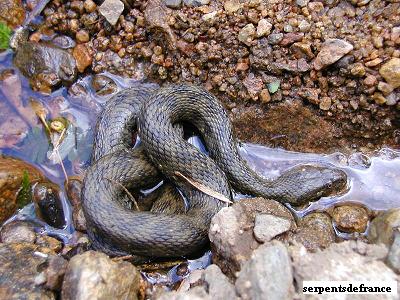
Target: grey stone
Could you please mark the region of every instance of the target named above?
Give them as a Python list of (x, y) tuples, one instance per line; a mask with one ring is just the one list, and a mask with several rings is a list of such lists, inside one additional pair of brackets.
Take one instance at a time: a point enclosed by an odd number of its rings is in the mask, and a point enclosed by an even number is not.
[(261, 37), (270, 34), (271, 30), (273, 25), (265, 19), (261, 19), (258, 23), (257, 29), (256, 34), (257, 32), (257, 37)]
[(215, 300), (220, 300), (233, 299), (237, 298), (234, 286), (229, 280), (222, 272), (218, 266), (214, 264), (212, 264), (205, 270), (202, 277), (207, 287), (208, 293), (211, 298)]
[(124, 9), (124, 3), (118, 0), (106, 0), (100, 5), (99, 10), (99, 12), (103, 15), (110, 24), (114, 26), (117, 23), (120, 16)]
[(192, 7), (196, 7), (209, 4), (210, 2), (210, 0), (183, 0), (184, 4), (187, 6)]
[(251, 24), (248, 24), (241, 29), (238, 35), (238, 37), (239, 41), (240, 41), (248, 46), (250, 46), (252, 42), (256, 35), (256, 31), (254, 25), (250, 23)]
[(292, 271), (290, 258), (286, 247), (280, 241), (272, 241), (274, 242), (260, 246), (253, 254), (251, 258), (244, 266), (239, 275), (235, 285), (238, 293), (242, 299), (260, 300), (265, 299), (277, 300), (284, 299), (293, 299), (294, 291)]
[(168, 292), (161, 294), (162, 295), (156, 299), (159, 300), (210, 300), (212, 299), (207, 293), (203, 286), (197, 286), (187, 291), (183, 292), (171, 291), (173, 292)]
[(291, 223), (288, 219), (283, 218), (268, 214), (258, 214), (255, 219), (254, 234), (257, 240), (261, 242), (268, 242), (276, 236), (283, 233), (288, 231), (290, 229)]
[(303, 7), (307, 6), (310, 0), (296, 0), (296, 4), (301, 7)]
[(23, 243), (21, 242), (30, 243), (34, 243), (36, 239), (36, 235), (34, 231), (34, 227), (31, 223), (24, 221), (14, 221), (4, 225), (3, 225), (0, 232), (1, 242), (6, 243)]
[(272, 33), (274, 34), (270, 34), (267, 39), (268, 39), (268, 43), (274, 45), (278, 44), (283, 38), (283, 33)]
[(172, 8), (179, 8), (181, 6), (182, 2), (182, 0), (165, 0), (165, 3), (167, 7)]
[(307, 32), (309, 31), (311, 27), (310, 22), (309, 24), (306, 20), (302, 20), (299, 24), (298, 27), (301, 32)]
[(131, 264), (127, 262), (114, 262), (106, 255), (102, 253), (93, 251), (88, 251), (82, 254), (74, 256), (70, 261), (67, 268), (62, 288), (61, 298), (65, 300), (104, 299), (138, 299), (138, 292), (140, 285), (140, 280), (141, 276), (138, 270)]

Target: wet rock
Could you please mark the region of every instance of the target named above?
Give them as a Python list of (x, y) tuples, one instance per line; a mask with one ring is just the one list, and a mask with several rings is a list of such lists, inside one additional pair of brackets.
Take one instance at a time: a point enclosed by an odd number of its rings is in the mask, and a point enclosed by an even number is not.
[(13, 221), (2, 226), (1, 228), (0, 235), (1, 239), (0, 239), (2, 243), (29, 243), (33, 244), (36, 240), (36, 236), (33, 224), (27, 221)]
[(400, 87), (400, 58), (392, 58), (384, 64), (382, 66), (379, 70), (379, 72), (389, 85), (390, 84), (393, 88), (397, 88)]
[(261, 19), (258, 23), (258, 24), (256, 33), (258, 38), (259, 37), (265, 36), (270, 34), (272, 28), (272, 24), (265, 19)]
[(267, 242), (279, 235), (290, 230), (291, 224), (290, 220), (272, 215), (268, 214), (258, 214), (255, 219), (254, 234), (256, 239), (260, 242)]
[[(250, 199), (244, 199), (236, 203), (231, 207), (222, 209), (213, 219), (210, 227), (209, 236), (213, 253), (213, 262), (218, 265), (224, 273), (233, 279), (235, 272), (240, 270), (244, 263), (250, 258), (251, 254), (260, 244), (255, 238), (253, 231), (256, 215), (261, 214), (269, 214), (289, 220), (291, 224), (291, 231), (296, 228), (293, 217), (289, 210), (279, 203), (275, 201), (262, 198), (254, 198)], [(284, 240), (288, 237), (283, 234), (278, 238)]]
[(240, 31), (238, 35), (238, 40), (247, 45), (248, 46), (249, 46), (253, 43), (252, 42), (256, 35), (256, 31), (254, 25), (250, 23), (251, 24), (248, 24), (240, 30)]
[(75, 79), (77, 74), (75, 58), (65, 50), (38, 43), (31, 42), (27, 42), (21, 44), (17, 49), (14, 59), (14, 63), (19, 69), (24, 76), (28, 77), (33, 88), (45, 92), (50, 92), (52, 87), (56, 86), (62, 83), (67, 85), (72, 83)]
[(58, 240), (55, 238), (45, 235), (43, 235), (37, 234), (37, 238), (36, 239), (35, 244), (46, 249), (52, 254), (58, 253), (62, 250), (62, 246), (63, 246), (62, 242)]
[(99, 10), (100, 14), (102, 14), (110, 24), (114, 26), (117, 22), (120, 16), (124, 9), (124, 3), (118, 0), (106, 0), (100, 5)]
[(0, 2), (0, 22), (3, 23), (12, 28), (14, 28), (22, 24), (25, 18), (25, 10), (24, 8), (21, 0), (3, 0), (1, 1)]
[(335, 224), (339, 230), (350, 233), (357, 232), (361, 233), (365, 231), (367, 227), (369, 219), (368, 213), (365, 208), (356, 206), (342, 205), (344, 206), (339, 206), (334, 208), (332, 215)]
[(395, 209), (391, 209), (384, 212), (379, 213), (371, 222), (368, 231), (368, 240), (373, 243), (377, 244), (382, 243), (390, 247), (394, 239), (394, 232), (400, 228), (400, 209), (396, 208)]
[(17, 208), (24, 207), (30, 200), (26, 189), (21, 189), (23, 181), (27, 184), (39, 181), (44, 179), (43, 174), (33, 166), (19, 159), (0, 155), (0, 224), (13, 215)]
[(14, 243), (12, 244), (0, 244), (0, 283), (1, 299), (55, 299), (55, 295), (50, 291), (44, 288), (43, 285), (45, 283), (46, 279), (41, 272), (47, 265), (49, 257), (45, 249), (32, 244), (21, 243), (19, 244)]
[(67, 194), (69, 200), (73, 207), (73, 211), (72, 216), (73, 222), (75, 229), (82, 232), (86, 232), (86, 220), (83, 211), (81, 203), (81, 195), (82, 183), (80, 179), (69, 178), (68, 182), (66, 182), (65, 187)]
[(74, 256), (69, 263), (64, 278), (61, 295), (64, 300), (72, 299), (76, 300), (87, 299), (138, 299), (138, 292), (141, 275), (134, 266), (127, 262), (114, 262), (105, 254), (93, 251), (89, 251), (82, 254)]
[(98, 96), (104, 96), (112, 94), (116, 92), (118, 88), (117, 84), (115, 83), (113, 79), (107, 76), (103, 75), (94, 75), (92, 81), (92, 86)]
[(252, 254), (251, 258), (243, 267), (238, 276), (235, 286), (238, 293), (242, 299), (277, 299), (293, 299), (294, 291), (292, 271), (290, 258), (286, 247), (280, 242), (275, 241), (261, 246)]
[(206, 290), (211, 298), (212, 299), (233, 299), (237, 298), (234, 286), (229, 280), (222, 272), (218, 266), (213, 264), (205, 269), (202, 275), (202, 280), (205, 282)]
[(400, 233), (399, 229), (396, 229), (394, 233), (394, 239), (389, 251), (387, 258), (387, 263), (395, 272), (400, 273)]
[(298, 225), (298, 229), (292, 238), (296, 241), (304, 245), (307, 250), (311, 251), (315, 251), (322, 248), (322, 249), (327, 247), (331, 244), (335, 242), (335, 233), (333, 229), (331, 220), (329, 216), (324, 213), (311, 213), (300, 220)]
[(87, 67), (89, 67), (92, 63), (92, 56), (86, 44), (80, 44), (75, 47), (73, 51), (73, 55), (76, 61), (77, 68), (80, 73), (83, 73)]
[[(384, 246), (370, 245), (361, 242), (349, 241), (336, 244), (332, 244), (329, 248), (319, 252), (313, 253), (309, 253), (301, 246), (291, 247), (290, 251), (293, 262), (293, 271), (296, 282), (310, 281), (314, 280), (321, 281), (351, 281), (355, 280), (360, 281), (400, 281), (397, 275), (387, 266), (382, 261), (387, 254), (387, 250)], [(365, 295), (352, 295), (344, 299), (365, 299)], [(397, 299), (397, 295), (387, 295), (387, 299)], [(381, 294), (378, 299), (383, 299)]]
[(55, 37), (54, 37), (51, 42), (57, 47), (59, 48), (66, 49), (74, 48), (76, 46), (76, 42), (70, 37), (65, 35), (59, 35)]
[(339, 39), (327, 39), (322, 45), (320, 51), (314, 61), (314, 67), (316, 70), (320, 70), (327, 66), (331, 65), (337, 61), (353, 49), (353, 45), (343, 40)]
[(174, 291), (161, 294), (161, 296), (156, 298), (156, 300), (210, 300), (212, 299), (207, 293), (203, 287), (199, 286), (198, 286), (188, 290), (190, 291), (180, 292)]
[(167, 7), (172, 8), (179, 8), (181, 6), (182, 0), (165, 0), (165, 3)]

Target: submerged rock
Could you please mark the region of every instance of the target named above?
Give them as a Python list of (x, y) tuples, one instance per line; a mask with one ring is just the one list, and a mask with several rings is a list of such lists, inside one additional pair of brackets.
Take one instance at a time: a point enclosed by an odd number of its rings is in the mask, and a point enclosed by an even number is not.
[(382, 243), (390, 247), (394, 239), (394, 232), (400, 228), (400, 211), (399, 207), (394, 209), (391, 209), (384, 212), (379, 213), (378, 216), (373, 219), (368, 230), (368, 240), (373, 243), (377, 244)]
[(68, 85), (73, 83), (77, 75), (77, 69), (74, 57), (65, 50), (44, 44), (32, 42), (23, 42), (18, 45), (14, 59), (14, 63), (19, 69), (24, 76), (28, 77), (33, 88), (34, 89), (49, 93), (52, 88), (62, 83)]
[(62, 299), (67, 300), (71, 299), (75, 300), (92, 299), (138, 299), (138, 295), (141, 275), (133, 265), (127, 262), (119, 261), (114, 262), (106, 255), (102, 253), (93, 251), (89, 251), (82, 254), (74, 256), (69, 263), (66, 271), (61, 293)]
[(291, 261), (286, 247), (281, 242), (273, 241), (272, 243), (266, 244), (259, 247), (253, 254), (251, 258), (243, 267), (238, 276), (235, 286), (238, 293), (242, 299), (256, 300), (269, 299), (273, 300), (288, 299), (293, 299), (294, 291)]
[[(213, 260), (229, 277), (233, 278), (235, 273), (240, 270), (245, 262), (250, 258), (252, 253), (261, 244), (255, 238), (253, 230), (255, 223), (256, 216), (262, 214), (270, 214), (287, 220), (290, 224), (290, 229), (294, 230), (296, 227), (293, 217), (289, 210), (281, 204), (275, 201), (262, 198), (254, 198), (250, 199), (244, 199), (227, 208), (222, 209), (212, 220), (209, 233), (213, 255)], [(286, 237), (284, 234), (278, 238), (285, 239)], [(286, 232), (286, 227), (279, 231)]]

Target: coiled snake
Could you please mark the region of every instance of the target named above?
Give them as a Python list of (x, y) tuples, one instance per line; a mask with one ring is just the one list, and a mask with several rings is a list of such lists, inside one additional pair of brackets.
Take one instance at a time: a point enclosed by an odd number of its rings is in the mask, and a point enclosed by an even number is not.
[[(107, 104), (97, 123), (93, 153), (93, 165), (87, 170), (82, 193), (84, 213), (88, 224), (88, 233), (94, 247), (113, 255), (128, 253), (148, 257), (174, 257), (187, 255), (201, 249), (207, 242), (207, 233), (211, 219), (226, 203), (218, 199), (232, 199), (231, 187), (242, 193), (274, 199), (278, 201), (299, 204), (310, 201), (343, 187), (346, 183), (346, 176), (343, 171), (326, 167), (306, 165), (292, 168), (273, 181), (267, 181), (251, 170), (239, 154), (231, 123), (225, 110), (217, 98), (201, 88), (189, 85), (173, 85), (161, 88), (150, 84), (142, 84), (118, 93)], [(169, 196), (162, 197), (156, 200), (149, 211), (138, 211), (127, 208), (124, 204), (128, 200), (127, 190), (151, 188), (163, 179), (167, 178), (184, 195), (188, 205), (179, 204), (175, 205)], [(198, 129), (204, 140), (210, 156), (203, 154), (184, 139), (181, 127), (177, 124), (189, 122)], [(138, 126), (142, 145), (132, 149), (132, 134)], [(178, 194), (174, 188), (170, 188), (168, 195)]]

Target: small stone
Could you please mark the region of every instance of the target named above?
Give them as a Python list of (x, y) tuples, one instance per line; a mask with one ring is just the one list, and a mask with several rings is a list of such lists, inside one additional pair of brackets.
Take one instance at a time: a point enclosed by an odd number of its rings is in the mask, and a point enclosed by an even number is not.
[(181, 6), (182, 2), (182, 0), (165, 0), (165, 5), (170, 8), (179, 8)]
[(303, 39), (304, 35), (303, 33), (293, 32), (289, 33), (286, 33), (281, 41), (280, 40), (280, 45), (285, 47), (294, 43), (295, 42), (301, 41)]
[(329, 65), (333, 64), (353, 49), (353, 45), (343, 40), (339, 39), (327, 39), (322, 45), (319, 53), (314, 61), (314, 67), (316, 70), (320, 70)]
[(399, 44), (400, 42), (400, 27), (393, 27), (392, 30), (390, 38), (394, 43)]
[(288, 231), (291, 227), (291, 223), (289, 220), (272, 215), (268, 214), (261, 214), (257, 215), (256, 214), (254, 230), (254, 234), (256, 238), (259, 242), (268, 242), (276, 236)]
[(330, 109), (332, 103), (331, 98), (327, 97), (322, 97), (320, 102), (319, 104), (319, 108), (326, 111)]
[(96, 3), (92, 0), (85, 0), (84, 5), (84, 9), (85, 7), (86, 12), (91, 13), (95, 11), (97, 7)]
[(283, 33), (273, 33), (268, 36), (268, 43), (274, 45), (278, 44), (283, 38)]
[(272, 24), (265, 19), (261, 19), (258, 23), (257, 30), (257, 37), (260, 37), (265, 36), (270, 34), (272, 28)]
[(382, 92), (384, 96), (385, 95), (386, 96), (392, 93), (394, 89), (391, 85), (386, 83), (387, 82), (380, 81), (378, 84), (378, 90)]
[(353, 110), (357, 110), (359, 105), (355, 100), (350, 100), (350, 103), (349, 101), (351, 108), (352, 106)]
[(358, 232), (360, 233), (365, 232), (368, 224), (369, 218), (367, 211), (363, 207), (344, 205), (340, 206), (334, 208), (332, 215), (334, 221), (339, 230), (349, 233)]
[(210, 3), (210, 0), (183, 0), (184, 4), (187, 6), (192, 7), (196, 7), (206, 5)]
[(381, 105), (385, 104), (387, 100), (386, 99), (381, 93), (377, 92), (376, 92), (372, 95), (372, 99), (374, 100), (376, 104)]
[(297, 42), (293, 44), (292, 44), (290, 48), (291, 51), (296, 58), (299, 59), (303, 57), (310, 59), (314, 58), (314, 55), (311, 49), (311, 45), (307, 43)]
[(262, 89), (260, 93), (260, 96), (261, 102), (266, 103), (270, 102), (271, 101), (271, 97), (269, 92), (268, 89)]
[(245, 71), (249, 69), (249, 64), (246, 62), (238, 62), (238, 64), (237, 64), (235, 69), (237, 72), (240, 71)]
[(387, 99), (386, 105), (391, 106), (396, 105), (400, 98), (399, 94), (394, 92), (392, 93), (387, 96), (386, 97), (386, 101)]
[(296, 0), (296, 4), (301, 7), (306, 7), (308, 4), (310, 0)]
[(398, 273), (400, 273), (400, 232), (398, 228), (397, 228), (394, 233), (394, 240), (390, 248), (387, 259), (387, 264)]
[(293, 299), (294, 291), (291, 262), (287, 249), (284, 244), (278, 241), (275, 241), (261, 246), (256, 250), (255, 250), (251, 258), (244, 266), (240, 272), (236, 281), (235, 285), (238, 293), (242, 299), (252, 299), (256, 300), (267, 299)]
[(379, 49), (383, 47), (383, 37), (380, 36), (376, 36), (372, 38), (372, 41), (375, 48)]
[(218, 11), (215, 11), (208, 13), (202, 16), (202, 20), (206, 22), (206, 21), (210, 21), (214, 20), (218, 13)]
[(319, 89), (311, 88), (303, 88), (298, 91), (298, 95), (303, 98), (314, 104), (320, 105), (319, 104), (320, 102), (319, 97), (319, 93), (320, 93)]
[(362, 63), (355, 63), (352, 67), (350, 71), (353, 76), (360, 77), (364, 76), (366, 72), (365, 69), (365, 68)]
[(212, 299), (236, 299), (236, 294), (234, 286), (230, 283), (229, 279), (225, 276), (217, 265), (213, 264), (206, 268), (206, 269), (202, 274), (202, 278), (208, 287), (208, 292)]
[(252, 42), (256, 35), (256, 31), (254, 25), (252, 24), (247, 24), (246, 26), (241, 29), (238, 35), (238, 39), (242, 42), (248, 46), (249, 46), (253, 43)]
[(242, 8), (242, 5), (239, 0), (232, 0), (230, 1), (226, 1), (224, 4), (224, 9), (229, 13), (233, 13), (237, 11)]
[(285, 24), (283, 29), (285, 29), (283, 30), (287, 33), (289, 33), (293, 31), (293, 27), (289, 24)]
[(371, 74), (367, 75), (365, 79), (364, 80), (364, 84), (369, 87), (375, 86), (377, 82), (377, 78), (373, 75), (369, 75)]
[(372, 60), (371, 60), (365, 63), (366, 66), (369, 67), (374, 67), (382, 63), (382, 59), (381, 58), (377, 58)]
[(298, 27), (301, 32), (307, 32), (309, 31), (311, 27), (310, 22), (309, 24), (306, 20), (302, 20), (299, 24)]
[(386, 81), (387, 83), (391, 85), (394, 89), (400, 87), (400, 58), (392, 58), (383, 65), (381, 67), (379, 71), (379, 72)]
[(113, 26), (117, 23), (120, 16), (124, 9), (124, 5), (121, 1), (117, 0), (106, 0), (100, 5), (99, 9), (100, 15), (101, 13), (112, 26)]
[(80, 73), (84, 72), (86, 68), (92, 64), (92, 56), (89, 51), (86, 45), (87, 44), (79, 44), (74, 48), (73, 53), (73, 55), (76, 61), (77, 68)]
[(254, 77), (256, 76), (252, 73), (249, 73), (248, 75), (243, 82), (244, 86), (246, 87), (249, 94), (253, 99), (257, 99), (258, 97), (258, 95), (261, 91), (263, 87), (263, 82), (261, 78), (259, 77)]

